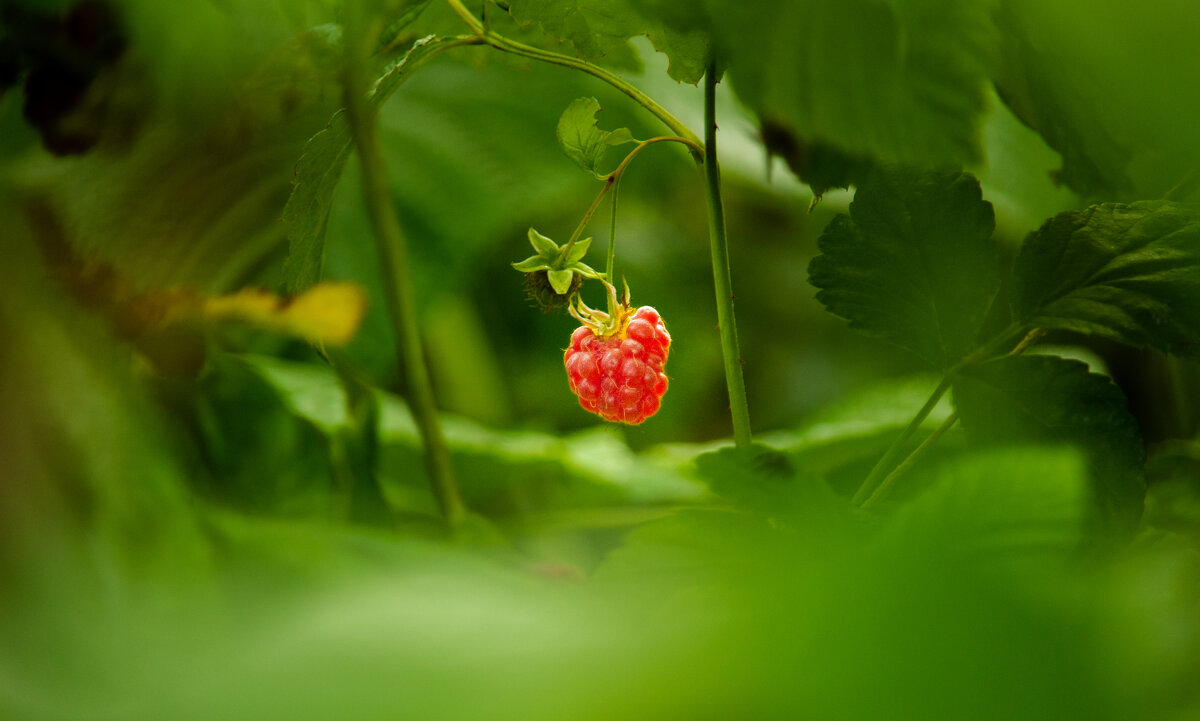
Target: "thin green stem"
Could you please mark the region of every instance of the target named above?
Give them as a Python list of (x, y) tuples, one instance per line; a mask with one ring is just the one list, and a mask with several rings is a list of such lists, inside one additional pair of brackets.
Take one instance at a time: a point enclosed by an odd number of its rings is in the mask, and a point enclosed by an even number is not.
[[(686, 144), (693, 150), (703, 150), (698, 146), (693, 144), (685, 138), (674, 136), (661, 136), (639, 142), (637, 146), (630, 152), (612, 172), (603, 177), (604, 185), (559, 253), (559, 258), (566, 258), (575, 244), (582, 234), (607, 193), (615, 187), (635, 156), (645, 148), (657, 143), (666, 142), (680, 142)], [(611, 282), (611, 276), (607, 279)]]
[(586, 228), (601, 202), (616, 182), (614, 177), (610, 176), (605, 179), (604, 184), (601, 190), (597, 195), (574, 230), (567, 243), (563, 245), (559, 253), (559, 258), (566, 258), (581, 235)]
[(710, 246), (719, 328), (735, 445), (740, 448), (749, 447), (752, 441), (749, 414), (735, 319), (726, 223), (722, 198), (720, 172), (717, 156), (715, 95), (716, 75), (715, 61), (710, 63), (705, 76), (705, 132), (703, 172), (704, 176), (708, 211)]
[(605, 278), (609, 283), (613, 283), (613, 279), (615, 260), (615, 247), (616, 229), (620, 178), (618, 177), (614, 182), (612, 191), (611, 212), (610, 231), (609, 248), (606, 263)]
[(674, 133), (690, 141), (696, 146), (700, 145), (699, 138), (679, 120), (639, 89), (611, 72), (586, 61), (533, 47), (512, 40), (492, 32), (458, 0), (447, 0), (450, 7), (466, 24), (490, 46), (505, 52), (579, 70), (594, 76), (624, 93), (655, 116)]
[[(987, 358), (994, 348), (1000, 347), (1009, 342), (1019, 332), (1019, 328), (1010, 326), (945, 372), (939, 383), (925, 403), (897, 438), (889, 445), (884, 454), (872, 468), (853, 497), (853, 504), (861, 505), (872, 495), (878, 486), (887, 476), (904, 451), (904, 447), (912, 436), (921, 426), (951, 385), (954, 377), (965, 366)], [(1017, 347), (1023, 352), (1022, 344), (1031, 343), (1032, 331)]]
[(406, 377), (412, 412), (420, 433), (432, 489), (446, 523), (452, 529), (458, 526), (465, 514), (465, 508), (458, 489), (437, 413), (428, 371), (425, 365), (418, 325), (416, 305), (409, 276), (408, 254), (402, 229), (394, 207), (378, 136), (377, 117), (368, 104), (364, 91), (369, 84), (365, 48), (373, 46), (373, 36), (379, 29), (364, 27), (360, 4), (352, 2), (347, 5), (346, 59), (343, 74), (343, 93), (349, 122), (359, 154), (364, 198), (382, 262), (386, 308), (396, 336), (397, 355)]
[(925, 403), (897, 438), (892, 443), (871, 470), (853, 498), (854, 505), (862, 505), (874, 492), (903, 453), (905, 444), (920, 427), (952, 384), (953, 370), (944, 376)]
[(862, 502), (860, 507), (867, 508), (885, 499), (889, 493), (896, 479), (903, 475), (922, 458), (927, 451), (936, 443), (941, 436), (953, 427), (958, 419), (958, 413), (951, 413), (917, 448), (912, 451), (904, 461), (888, 474), (879, 486), (867, 499)]
[[(863, 508), (878, 502), (887, 496), (896, 479), (908, 471), (944, 433), (948, 431), (958, 420), (957, 412), (952, 413), (915, 449), (897, 466), (889, 472), (904, 444), (920, 426), (952, 383), (954, 378), (963, 367), (986, 357), (989, 349), (1015, 336), (1016, 329), (1011, 328), (998, 336), (995, 341), (988, 343), (949, 370), (924, 406), (898, 439), (890, 447), (873, 469), (856, 494), (853, 502)], [(1045, 330), (1034, 327), (1005, 355), (1012, 356), (1021, 354), (1045, 335)]]

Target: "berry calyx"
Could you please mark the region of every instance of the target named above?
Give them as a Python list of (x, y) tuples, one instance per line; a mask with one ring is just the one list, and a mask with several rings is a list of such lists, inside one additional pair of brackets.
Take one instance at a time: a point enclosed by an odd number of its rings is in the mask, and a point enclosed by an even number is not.
[(653, 307), (643, 306), (630, 313), (628, 306), (621, 305), (605, 330), (586, 324), (576, 329), (564, 354), (564, 360), (570, 388), (578, 397), (583, 408), (609, 421), (636, 425), (658, 412), (669, 382), (663, 370), (668, 355), (671, 338), (658, 312)]

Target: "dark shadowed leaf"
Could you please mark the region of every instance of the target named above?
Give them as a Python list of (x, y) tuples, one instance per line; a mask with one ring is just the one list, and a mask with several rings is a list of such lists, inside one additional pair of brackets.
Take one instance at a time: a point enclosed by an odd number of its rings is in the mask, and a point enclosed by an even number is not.
[(1108, 200), (1160, 197), (1200, 165), (1200, 138), (1195, 131), (1195, 119), (1200, 113), (1200, 95), (1189, 90), (1200, 84), (1200, 63), (1195, 62), (1195, 40), (1200, 29), (1200, 5), (1187, 2), (1129, 3), (1122, 0), (1013, 0), (1001, 3), (996, 18), (1000, 29), (1002, 61), (996, 84), (1002, 98), (1025, 123), (1039, 131), (1050, 146), (1062, 154), (1061, 181), (1085, 197)]
[(1032, 327), (1055, 328), (1097, 335), (1135, 346), (1150, 346), (1174, 354), (1200, 356), (1200, 215), (1195, 208), (1164, 201), (1148, 201), (1125, 204), (1104, 204), (1054, 217), (1027, 238), (1013, 270), (1012, 306), (1015, 317)]
[(995, 245), (991, 237), (994, 224), (992, 206), (982, 199), (978, 182), (969, 175), (958, 173), (915, 173), (899, 170), (883, 170), (861, 183), (848, 215), (837, 216), (818, 240), (821, 252), (809, 266), (810, 282), (821, 290), (816, 297), (834, 314), (847, 319), (852, 326), (889, 340), (940, 367), (952, 366), (971, 349), (999, 283)]
[(1070, 443), (1085, 452), (1091, 477), (1094, 527), (1120, 538), (1132, 533), (1141, 514), (1145, 484), (1142, 465), (1145, 454), (1140, 432), (1123, 393), (1109, 378), (1091, 373), (1083, 363), (1052, 356), (1013, 356), (967, 367), (954, 383), (954, 400), (965, 427), (978, 438), (990, 442), (1013, 443)]
[(886, 161), (931, 164), (970, 161), (980, 156), (979, 127), (985, 107), (984, 86), (991, 67), (994, 30), (988, 2), (966, 3), (953, 0), (873, 0), (716, 3), (707, 1), (719, 59), (726, 63), (735, 90), (763, 122), (772, 122), (813, 143), (826, 143), (836, 150)]

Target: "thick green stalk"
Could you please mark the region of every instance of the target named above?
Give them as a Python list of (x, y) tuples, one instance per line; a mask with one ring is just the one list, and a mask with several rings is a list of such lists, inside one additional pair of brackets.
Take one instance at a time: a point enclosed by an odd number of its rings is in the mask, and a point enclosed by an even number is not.
[(406, 378), (411, 409), (422, 439), (425, 460), (434, 494), (446, 522), (452, 529), (458, 526), (466, 512), (458, 489), (437, 413), (431, 383), (424, 359), (405, 239), (394, 207), (378, 138), (377, 117), (367, 102), (365, 91), (368, 86), (367, 60), (364, 49), (371, 45), (366, 28), (354, 21), (361, 21), (361, 9), (352, 1), (348, 6), (347, 31), (343, 90), (348, 119), (359, 154), (364, 199), (382, 263), (386, 307), (396, 338), (398, 358)]
[(751, 445), (750, 421), (735, 319), (726, 227), (721, 190), (720, 172), (717, 157), (715, 103), (716, 72), (715, 61), (710, 63), (705, 78), (705, 134), (703, 171), (704, 175), (708, 213), (711, 257), (713, 271), (719, 328), (735, 443), (740, 449)]

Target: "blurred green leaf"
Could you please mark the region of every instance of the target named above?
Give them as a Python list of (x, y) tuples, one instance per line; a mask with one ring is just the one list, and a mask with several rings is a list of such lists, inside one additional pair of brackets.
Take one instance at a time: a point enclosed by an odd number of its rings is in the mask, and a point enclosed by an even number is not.
[[(299, 293), (314, 284), (321, 278), (325, 255), (325, 242), (334, 194), (352, 150), (353, 138), (344, 110), (338, 110), (325, 128), (309, 139), (296, 165), (291, 194), (283, 210), (282, 219), (287, 226), (289, 249), (283, 270), (283, 283), (288, 293)], [(370, 97), (375, 106), (381, 106), (422, 62), (445, 49), (446, 39), (427, 37), (416, 42), (400, 59), (389, 65), (372, 88)], [(407, 12), (419, 13), (425, 2)]]
[(1064, 329), (1103, 337), (1136, 346), (1151, 346), (1166, 352), (1189, 356), (1200, 356), (1200, 215), (1194, 208), (1165, 201), (1147, 201), (1128, 204), (1106, 204), (1057, 215), (1028, 237), (1013, 269), (1011, 304), (1015, 316), (1029, 327)]
[(596, 98), (579, 98), (572, 102), (560, 117), (557, 128), (557, 136), (564, 153), (583, 169), (598, 178), (603, 177), (599, 170), (599, 165), (609, 147), (635, 141), (627, 128), (621, 128), (611, 131), (604, 131), (599, 128), (594, 115), (602, 109)]
[[(633, 454), (625, 444), (605, 433), (582, 434), (568, 439), (537, 432), (496, 430), (446, 414), (442, 426), (467, 500), (473, 509), (501, 516), (514, 513), (517, 508), (527, 511), (615, 504), (622, 501), (658, 502), (695, 500), (703, 496), (705, 491), (681, 472), (676, 462), (659, 462)], [(397, 511), (434, 514), (435, 508), (429, 491), (416, 424), (402, 399), (376, 391), (379, 408), (379, 456), (377, 472), (386, 496)], [(278, 391), (291, 410), (331, 437), (346, 433), (350, 423), (343, 389), (330, 370), (263, 357), (245, 357), (241, 361)]]
[(807, 474), (797, 470), (787, 454), (765, 446), (757, 445), (749, 449), (724, 448), (697, 456), (695, 460), (698, 474), (707, 481), (714, 492), (739, 507), (788, 523), (794, 522), (802, 514), (815, 515), (821, 511), (829, 512), (834, 502), (834, 496), (824, 484)]
[(978, 182), (969, 175), (957, 173), (917, 173), (891, 169), (879, 171), (860, 184), (848, 216), (838, 215), (826, 228), (819, 241), (821, 252), (809, 265), (809, 281), (820, 290), (816, 297), (832, 312), (847, 319), (852, 326), (900, 345), (936, 366), (950, 367), (972, 349), (999, 283), (998, 259), (992, 235), (994, 220), (991, 204), (982, 200)]
[(339, 110), (333, 117), (328, 126), (309, 139), (296, 166), (292, 192), (283, 211), (282, 220), (288, 227), (289, 252), (283, 268), (283, 281), (288, 293), (299, 293), (320, 281), (324, 260), (324, 246), (333, 195), (352, 148), (351, 135), (344, 111)]
[(932, 166), (971, 161), (980, 156), (979, 128), (985, 107), (984, 87), (992, 67), (995, 37), (989, 2), (964, 3), (953, 0), (877, 0), (727, 3), (711, 0), (705, 3), (719, 56), (727, 65), (737, 94), (764, 123), (771, 123), (810, 143), (822, 143), (849, 155)]
[(932, 484), (916, 498), (899, 508), (886, 533), (897, 534), (897, 544), (909, 543), (926, 534), (932, 542), (972, 562), (988, 564), (1030, 563), (1035, 560), (1053, 560), (1066, 563), (1082, 543), (1087, 510), (1091, 504), (1087, 467), (1083, 455), (1071, 447), (1017, 447), (982, 450), (944, 463), (932, 471)]
[(1181, 89), (1200, 85), (1200, 63), (1194, 62), (1194, 40), (1200, 25), (1200, 8), (1191, 3), (1156, 3), (1141, 7), (1117, 0), (1070, 0), (1048, 3), (1031, 0), (1001, 2), (996, 18), (1001, 30), (1002, 65), (996, 84), (1002, 98), (1026, 124), (1036, 129), (1063, 158), (1059, 180), (1085, 197), (1100, 200), (1132, 200), (1159, 197), (1200, 167), (1200, 144), (1191, 119), (1200, 114), (1200, 98)]
[(954, 402), (966, 429), (982, 441), (1008, 443), (1070, 443), (1086, 453), (1091, 482), (1091, 530), (1118, 539), (1130, 537), (1141, 516), (1145, 486), (1143, 466), (1145, 452), (1137, 422), (1130, 414), (1125, 396), (1109, 378), (1089, 373), (1085, 364), (1052, 356), (1012, 356), (966, 367), (954, 382)]

